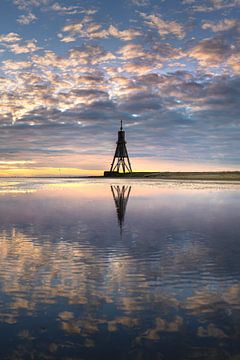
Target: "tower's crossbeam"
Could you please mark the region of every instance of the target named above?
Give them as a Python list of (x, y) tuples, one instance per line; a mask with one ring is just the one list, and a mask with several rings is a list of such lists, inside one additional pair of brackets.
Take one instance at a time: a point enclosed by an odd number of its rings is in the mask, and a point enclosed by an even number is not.
[(124, 173), (127, 172), (132, 172), (131, 164), (129, 158), (126, 145), (125, 136), (125, 131), (123, 131), (122, 122), (121, 120), (121, 126), (119, 131), (118, 132), (118, 140), (116, 143), (117, 145), (112, 164), (111, 165), (110, 172), (119, 172), (121, 168)]

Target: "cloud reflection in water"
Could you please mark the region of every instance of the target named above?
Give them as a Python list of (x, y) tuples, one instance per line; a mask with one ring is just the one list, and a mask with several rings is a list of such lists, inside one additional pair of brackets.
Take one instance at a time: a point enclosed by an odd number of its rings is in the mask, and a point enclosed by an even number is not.
[[(1, 358), (12, 359), (24, 358), (73, 359), (79, 358), (94, 359), (106, 357), (152, 359), (205, 359), (233, 358), (239, 354), (240, 274), (239, 261), (240, 245), (238, 241), (239, 227), (238, 215), (240, 194), (238, 185), (217, 185), (166, 183), (138, 182), (112, 184), (108, 181), (65, 181), (31, 183), (32, 192), (27, 191), (26, 183), (22, 184), (26, 191), (17, 193), (7, 192), (1, 197), (0, 214), (1, 218), (0, 235), (0, 318), (2, 329), (2, 341)], [(123, 231), (119, 232), (116, 216), (125, 215)], [(116, 188), (120, 198), (113, 200), (111, 186)], [(125, 213), (119, 214), (120, 199)]]

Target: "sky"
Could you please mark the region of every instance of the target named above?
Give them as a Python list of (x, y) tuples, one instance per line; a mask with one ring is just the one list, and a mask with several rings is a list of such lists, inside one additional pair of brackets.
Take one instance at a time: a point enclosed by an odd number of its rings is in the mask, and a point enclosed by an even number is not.
[(179, 171), (240, 170), (240, 76), (240, 38), (239, 34), (240, 0), (92, 0), (88, 1), (22, 0), (0, 0), (0, 176), (75, 175), (93, 175), (109, 169), (115, 148), (121, 119), (126, 132), (127, 146), (133, 170), (138, 171)]

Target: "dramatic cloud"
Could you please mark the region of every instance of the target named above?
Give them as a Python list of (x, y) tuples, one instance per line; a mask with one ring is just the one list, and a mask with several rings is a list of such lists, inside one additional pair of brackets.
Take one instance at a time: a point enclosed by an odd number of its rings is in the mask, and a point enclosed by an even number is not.
[[(0, 123), (1, 161), (19, 161), (16, 166), (21, 167), (21, 161), (34, 161), (34, 166), (46, 169), (50, 166), (73, 167), (75, 161), (81, 169), (99, 169), (104, 167), (105, 159), (111, 158), (114, 146), (113, 135), (117, 130), (120, 118), (124, 121), (127, 132), (131, 157), (135, 158), (140, 167), (150, 168), (154, 164), (154, 169), (163, 161), (167, 170), (181, 161), (181, 169), (201, 163), (202, 168), (236, 168), (239, 163), (239, 76), (240, 70), (239, 51), (240, 45), (238, 27), (235, 11), (238, 5), (238, 1), (203, 1), (186, 0), (176, 3), (175, 13), (166, 1), (156, 8), (151, 1), (131, 1), (117, 4), (121, 12), (104, 2), (100, 5), (93, 1), (87, 7), (83, 4), (70, 4), (66, 1), (42, 0), (13, 0), (15, 16), (11, 23), (11, 30), (2, 16), (4, 30), (0, 35), (0, 51), (2, 59), (0, 66)], [(199, 14), (200, 6), (212, 14)], [(80, 153), (84, 155), (84, 160), (77, 160)], [(20, 26), (20, 20), (29, 27)], [(30, 13), (35, 17), (31, 23)], [(104, 160), (95, 161), (97, 156)]]

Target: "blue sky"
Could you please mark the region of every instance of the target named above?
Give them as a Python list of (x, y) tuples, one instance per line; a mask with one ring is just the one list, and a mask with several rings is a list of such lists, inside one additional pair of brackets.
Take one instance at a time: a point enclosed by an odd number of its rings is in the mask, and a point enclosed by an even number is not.
[(64, 174), (97, 172), (108, 168), (114, 151), (116, 133), (121, 118), (127, 131), (128, 147), (134, 170), (196, 170), (239, 169), (240, 147), (239, 117), (240, 75), (239, 0), (211, 0), (153, 1), (149, 0), (109, 1), (2, 0), (0, 7), (0, 88), (1, 94), (0, 117), (0, 171), (4, 174), (51, 174), (61, 168)]

